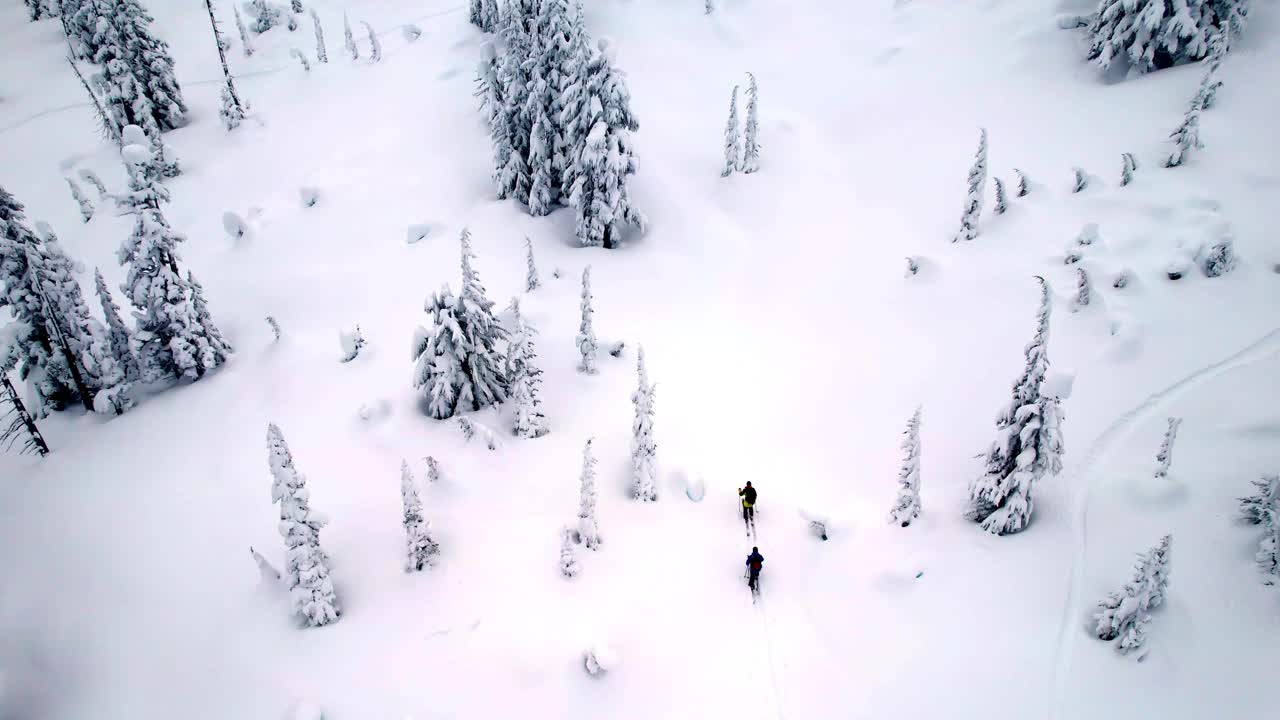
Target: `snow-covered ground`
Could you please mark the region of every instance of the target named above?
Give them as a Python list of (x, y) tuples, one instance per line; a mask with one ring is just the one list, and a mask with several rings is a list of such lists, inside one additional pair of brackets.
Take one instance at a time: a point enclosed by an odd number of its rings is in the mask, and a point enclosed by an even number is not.
[[(1280, 6), (1261, 1), (1223, 68), (1225, 85), (1201, 123), (1205, 148), (1180, 169), (1161, 169), (1165, 142), (1201, 79), (1198, 65), (1105, 85), (1055, 15), (1090, 5), (1070, 0), (798, 2), (721, 0), (710, 17), (697, 0), (589, 0), (589, 30), (613, 39), (641, 124), (632, 194), (652, 228), (618, 251), (576, 248), (569, 210), (539, 220), (492, 196), (489, 143), (472, 91), (483, 38), (457, 0), (311, 2), (325, 22), (330, 61), (304, 73), (288, 49), (315, 54), (309, 21), (254, 37), (257, 54), (228, 53), (254, 117), (228, 135), (217, 118), (220, 70), (202, 4), (152, 1), (157, 31), (171, 44), (193, 122), (165, 136), (184, 166), (167, 217), (189, 239), (183, 251), (236, 355), (216, 375), (153, 397), (118, 419), (63, 412), (40, 423), (54, 452), (45, 459), (0, 455), (0, 718), (278, 718), (307, 703), (331, 718), (1040, 717), (1241, 718), (1265, 714), (1280, 636), (1278, 591), (1260, 583), (1252, 558), (1258, 536), (1234, 524), (1235, 502), (1261, 473), (1280, 471), (1280, 254), (1275, 232)], [(84, 225), (62, 177), (90, 167), (114, 190), (126, 180), (114, 148), (99, 139), (55, 21), (28, 23), (21, 2), (0, 6), (0, 183), (57, 231), (70, 254), (119, 283), (115, 251), (132, 224), (105, 205)], [(457, 234), (470, 227), (484, 284), (501, 307), (515, 294), (538, 335), (549, 436), (531, 441), (507, 436), (507, 413), (478, 413), (503, 441), (495, 452), (423, 414), (411, 385), (410, 341), (428, 294), (459, 279)], [(1056, 298), (1048, 357), (1077, 378), (1064, 407), (1065, 471), (1038, 487), (1033, 525), (1014, 537), (988, 537), (960, 514), (1035, 325), (1036, 274), (1048, 278)], [(265, 446), (267, 422), (279, 423), (309, 486), (344, 613), (336, 626), (298, 630), (281, 598), (261, 585), (248, 546), (281, 561)], [(1173, 533), (1171, 586), (1142, 663), (1090, 635), (1093, 602), (1126, 581), (1134, 554)], [(656, 393), (660, 502), (642, 505), (627, 498), (635, 348), (642, 343)], [(1035, 183), (1002, 217), (986, 212), (977, 241), (952, 245), (980, 126), (989, 130), (991, 172), (1013, 187), (1015, 165)], [(399, 484), (402, 457), (421, 478), (431, 454), (445, 474), (422, 498), (443, 556), (428, 572), (404, 573)], [(575, 520), (582, 444), (593, 435), (599, 464), (601, 551), (579, 551), (582, 574), (568, 582), (558, 571), (560, 527)], [(731, 86), (759, 79), (762, 170), (721, 179), (721, 140)], [(909, 528), (890, 527), (901, 430), (922, 403), (922, 517)], [(576, 373), (579, 277), (591, 264), (598, 336), (628, 342), (622, 359), (602, 355), (597, 376)], [(1230, 224), (1241, 260), (1230, 275), (1166, 280), (1165, 267)], [(767, 560), (757, 606), (741, 581), (747, 551), (735, 490), (749, 479), (759, 488), (758, 543)], [(1076, 271), (1061, 258), (1086, 223), (1097, 223), (1102, 240), (1083, 250), (1095, 302), (1071, 313)], [(383, 62), (350, 62), (341, 52), (342, 12), (382, 33)], [(1168, 478), (1151, 477), (1167, 416), (1184, 417)], [(545, 286), (524, 296), (524, 237), (531, 237)], [(582, 671), (584, 650), (608, 645), (617, 662), (600, 678)], [(359, 324), (369, 346), (345, 364), (339, 333)], [(1134, 184), (1118, 187), (1122, 151), (1139, 157)], [(233, 241), (222, 224), (228, 210), (246, 219), (250, 232)], [(830, 541), (811, 536), (805, 516), (830, 516)], [(691, 503), (681, 479), (702, 477), (707, 498)], [(1074, 165), (1095, 176), (1082, 194), (1069, 192)], [(921, 275), (904, 279), (906, 255), (924, 258)], [(319, 188), (318, 204), (302, 207), (301, 187)], [(425, 31), (411, 44), (400, 30), (408, 22)], [(276, 344), (264, 316), (277, 318), (284, 335)]]

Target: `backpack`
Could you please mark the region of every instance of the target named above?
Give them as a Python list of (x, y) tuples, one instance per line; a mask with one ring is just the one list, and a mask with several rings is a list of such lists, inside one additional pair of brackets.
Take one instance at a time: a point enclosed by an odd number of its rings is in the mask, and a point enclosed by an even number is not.
[(753, 559), (750, 564), (751, 571), (759, 572), (762, 568), (762, 561), (758, 559)]

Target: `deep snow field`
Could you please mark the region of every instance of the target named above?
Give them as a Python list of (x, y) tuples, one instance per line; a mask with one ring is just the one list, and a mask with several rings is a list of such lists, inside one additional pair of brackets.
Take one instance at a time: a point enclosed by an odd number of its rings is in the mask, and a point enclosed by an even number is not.
[[(652, 226), (616, 251), (576, 247), (570, 209), (536, 220), (512, 202), (494, 201), (489, 141), (472, 90), (483, 37), (458, 0), (307, 0), (323, 18), (331, 61), (303, 74), (288, 48), (315, 53), (309, 20), (254, 37), (257, 54), (246, 60), (232, 28), (229, 59), (255, 115), (229, 134), (217, 118), (220, 69), (202, 2), (149, 1), (157, 33), (171, 44), (192, 122), (165, 136), (184, 166), (166, 213), (236, 355), (213, 376), (148, 398), (119, 419), (67, 411), (41, 421), (51, 456), (0, 455), (0, 719), (280, 718), (309, 703), (331, 720), (462, 718), (1248, 718), (1272, 713), (1280, 636), (1280, 590), (1262, 584), (1253, 561), (1258, 534), (1235, 523), (1236, 500), (1260, 474), (1280, 472), (1280, 258), (1275, 219), (1280, 193), (1280, 4), (1261, 0), (1226, 62), (1217, 106), (1202, 117), (1204, 149), (1178, 170), (1161, 168), (1166, 142), (1201, 78), (1198, 64), (1108, 85), (1084, 59), (1078, 32), (1058, 29), (1055, 16), (1091, 5), (1070, 0), (720, 1), (710, 17), (699, 0), (585, 0), (589, 31), (612, 39), (640, 121), (632, 195)], [(114, 146), (100, 139), (54, 20), (31, 24), (18, 0), (4, 0), (0, 19), (0, 183), (57, 231), (70, 255), (120, 283), (115, 251), (133, 223), (104, 204), (83, 224), (62, 177), (88, 167), (117, 190), (126, 180)], [(538, 335), (549, 436), (525, 441), (507, 435), (507, 414), (477, 413), (503, 440), (496, 452), (423, 414), (410, 383), (410, 341), (430, 292), (459, 283), (458, 232), (471, 228), (481, 278), (500, 308), (516, 295)], [(1064, 408), (1065, 471), (1039, 484), (1033, 525), (1017, 536), (989, 537), (960, 513), (1035, 328), (1038, 274), (1055, 294), (1049, 360), (1076, 380)], [(335, 626), (297, 629), (284, 598), (261, 585), (248, 546), (281, 563), (265, 446), (266, 423), (278, 422), (308, 483), (344, 614)], [(1172, 532), (1172, 580), (1142, 663), (1091, 636), (1088, 617), (1097, 599), (1126, 582), (1134, 556)], [(643, 505), (627, 497), (636, 344), (656, 385), (660, 501)], [(1000, 217), (986, 210), (978, 240), (952, 245), (980, 126), (989, 130), (991, 173), (1013, 186), (1015, 165), (1036, 183)], [(398, 470), (403, 457), (422, 478), (427, 454), (439, 459), (445, 478), (425, 489), (424, 506), (443, 554), (431, 570), (405, 574)], [(558, 571), (560, 527), (575, 519), (582, 443), (593, 435), (599, 460), (601, 551), (578, 553), (582, 574), (568, 581)], [(719, 177), (729, 91), (751, 71), (759, 78), (762, 170)], [(916, 404), (923, 404), (922, 517), (907, 529), (885, 524), (896, 490), (900, 434)], [(575, 371), (580, 273), (592, 265), (596, 333), (628, 345), (591, 377)], [(1241, 261), (1226, 277), (1165, 279), (1168, 262), (1213, 238), (1229, 222)], [(758, 606), (741, 581), (746, 538), (735, 491), (748, 479), (760, 489), (759, 546), (767, 559)], [(1062, 253), (1090, 221), (1103, 238), (1084, 252), (1096, 301), (1071, 313), (1076, 274)], [(351, 62), (341, 51), (343, 11), (381, 32), (384, 60)], [(1184, 417), (1169, 478), (1151, 477), (1166, 419)], [(616, 650), (617, 667), (594, 679), (582, 671), (583, 650), (598, 642)], [(370, 345), (354, 363), (339, 363), (338, 331), (359, 324)], [(524, 236), (531, 237), (545, 286), (524, 296)], [(248, 217), (251, 235), (234, 242), (221, 227), (225, 210)], [(1141, 162), (1133, 185), (1118, 187), (1122, 151)], [(830, 517), (830, 541), (809, 534), (806, 514)], [(702, 476), (708, 492), (700, 504), (686, 498), (683, 480)], [(1070, 193), (1073, 165), (1094, 175), (1084, 193)], [(907, 254), (925, 258), (920, 276), (904, 278)], [(297, 200), (302, 185), (321, 188), (315, 208)], [(406, 243), (407, 227), (430, 224), (422, 242)], [(277, 317), (285, 335), (275, 344), (263, 316)], [(411, 21), (425, 32), (410, 44), (400, 30)], [(1134, 274), (1127, 288), (1110, 287), (1122, 268)]]

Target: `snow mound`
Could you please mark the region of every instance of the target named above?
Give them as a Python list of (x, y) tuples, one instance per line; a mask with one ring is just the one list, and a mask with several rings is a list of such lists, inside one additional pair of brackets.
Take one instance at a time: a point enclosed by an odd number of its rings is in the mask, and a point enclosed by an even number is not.
[(1055, 369), (1048, 372), (1041, 388), (1042, 392), (1045, 396), (1065, 399), (1071, 396), (1075, 377), (1075, 373), (1069, 370)]
[(145, 146), (138, 144), (129, 144), (121, 149), (121, 155), (125, 162), (131, 165), (144, 165), (150, 163), (153, 157), (152, 151)]
[(414, 224), (407, 227), (407, 236), (406, 240), (408, 244), (415, 244), (428, 237), (433, 232), (433, 225), (429, 224)]
[(298, 701), (287, 710), (282, 720), (324, 720), (324, 713), (318, 705), (309, 701)]
[(304, 186), (299, 189), (299, 194), (301, 202), (304, 207), (313, 207), (317, 204), (319, 197), (319, 188), (311, 186)]
[(236, 213), (231, 211), (225, 211), (222, 217), (222, 222), (224, 229), (232, 239), (239, 240), (247, 236), (249, 231), (249, 227), (246, 221)]
[(152, 144), (145, 132), (140, 126), (134, 125), (126, 125), (122, 130), (122, 141), (126, 146), (131, 145), (138, 145), (144, 147), (148, 147)]
[(584, 663), (587, 673), (593, 676), (599, 676), (616, 667), (618, 662), (618, 657), (616, 651), (606, 644), (596, 644), (587, 650), (584, 655)]

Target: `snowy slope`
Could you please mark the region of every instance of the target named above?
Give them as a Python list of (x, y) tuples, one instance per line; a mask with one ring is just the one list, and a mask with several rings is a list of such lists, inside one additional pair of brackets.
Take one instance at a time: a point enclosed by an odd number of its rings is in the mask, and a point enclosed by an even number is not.
[[(539, 220), (492, 198), (489, 143), (471, 91), (483, 39), (455, 2), (313, 2), (325, 23), (330, 62), (305, 75), (287, 51), (314, 52), (309, 20), (255, 37), (256, 55), (228, 54), (256, 116), (231, 135), (217, 121), (219, 67), (200, 4), (151, 2), (158, 32), (170, 42), (194, 122), (166, 136), (184, 165), (167, 215), (236, 355), (216, 376), (151, 398), (117, 420), (64, 413), (41, 423), (54, 452), (46, 459), (0, 455), (0, 718), (278, 718), (301, 699), (323, 707), (328, 718), (985, 717), (1246, 717), (1264, 712), (1280, 595), (1259, 583), (1252, 561), (1256, 533), (1233, 524), (1234, 501), (1259, 474), (1280, 468), (1280, 250), (1269, 222), (1280, 184), (1276, 169), (1280, 7), (1258, 1), (1250, 30), (1224, 64), (1225, 85), (1201, 126), (1206, 149), (1179, 170), (1160, 169), (1163, 144), (1201, 78), (1195, 66), (1105, 86), (1054, 15), (1082, 3), (1041, 0), (816, 3), (722, 0), (709, 18), (698, 1), (589, 0), (587, 27), (614, 40), (640, 122), (632, 196), (653, 227), (621, 251), (575, 248), (567, 210)], [(410, 385), (409, 342), (429, 292), (459, 281), (457, 233), (472, 229), (481, 277), (500, 307), (524, 288), (524, 236), (531, 237), (546, 286), (520, 301), (538, 336), (550, 435), (530, 442), (506, 436), (507, 415), (478, 414), (504, 437), (496, 452), (423, 415)], [(118, 189), (126, 178), (66, 65), (56, 22), (28, 23), (20, 2), (0, 7), (0, 62), (8, 71), (0, 88), (0, 182), (57, 230), (70, 254), (119, 283), (114, 251), (132, 225), (106, 208), (83, 225), (62, 174), (89, 167)], [(1037, 273), (1056, 290), (1049, 360), (1078, 376), (1065, 409), (1066, 470), (1039, 488), (1034, 525), (1017, 537), (987, 537), (959, 513), (1033, 330)], [(331, 628), (296, 630), (282, 601), (260, 586), (247, 546), (281, 559), (264, 444), (267, 422), (280, 424), (319, 511), (345, 616)], [(1132, 555), (1174, 533), (1170, 602), (1154, 615), (1150, 655), (1140, 664), (1087, 633), (1091, 604), (1126, 580)], [(1003, 216), (986, 215), (977, 241), (952, 246), (979, 126), (990, 132), (992, 174), (1013, 185), (1016, 165), (1038, 184)], [(643, 506), (626, 498), (636, 343), (656, 384), (661, 501)], [(405, 575), (398, 481), (402, 457), (422, 476), (426, 454), (440, 459), (446, 479), (424, 491), (425, 512), (444, 551), (437, 568)], [(579, 553), (583, 574), (566, 582), (557, 570), (559, 527), (574, 520), (582, 443), (596, 436), (603, 550)], [(718, 177), (729, 91), (749, 70), (759, 79), (763, 161), (759, 174)], [(923, 517), (908, 529), (888, 527), (903, 426), (923, 403)], [(579, 275), (591, 264), (598, 335), (629, 344), (590, 378), (575, 372)], [(1211, 239), (1229, 222), (1241, 265), (1227, 277), (1164, 279), (1180, 248)], [(762, 604), (753, 607), (741, 579), (746, 539), (733, 492), (749, 479), (761, 490), (758, 543), (766, 558)], [(1097, 289), (1094, 305), (1070, 313), (1075, 274), (1061, 254), (1089, 221), (1103, 236), (1084, 257)], [(350, 63), (341, 50), (343, 11), (382, 32), (384, 61)], [(1184, 416), (1170, 478), (1151, 479), (1165, 417)], [(600, 641), (615, 647), (621, 663), (601, 679), (582, 672), (582, 651)], [(358, 323), (370, 344), (356, 361), (342, 365), (337, 333)], [(221, 225), (228, 209), (250, 219), (250, 237), (232, 242)], [(678, 485), (682, 474), (706, 478), (707, 500), (692, 504)], [(830, 542), (809, 536), (803, 512), (832, 516)], [(1136, 183), (1119, 188), (1120, 152), (1138, 154)], [(1083, 194), (1069, 194), (1073, 165), (1096, 176)], [(903, 279), (906, 254), (927, 259), (921, 276)], [(303, 209), (297, 189), (319, 186), (320, 204)], [(406, 244), (408, 226), (431, 224), (427, 239)], [(409, 44), (399, 28), (412, 21), (425, 33)], [(285, 338), (274, 345), (266, 314), (278, 318)], [(359, 408), (386, 403), (387, 413), (365, 421)], [(1119, 291), (1109, 279), (1124, 268), (1135, 280)]]

